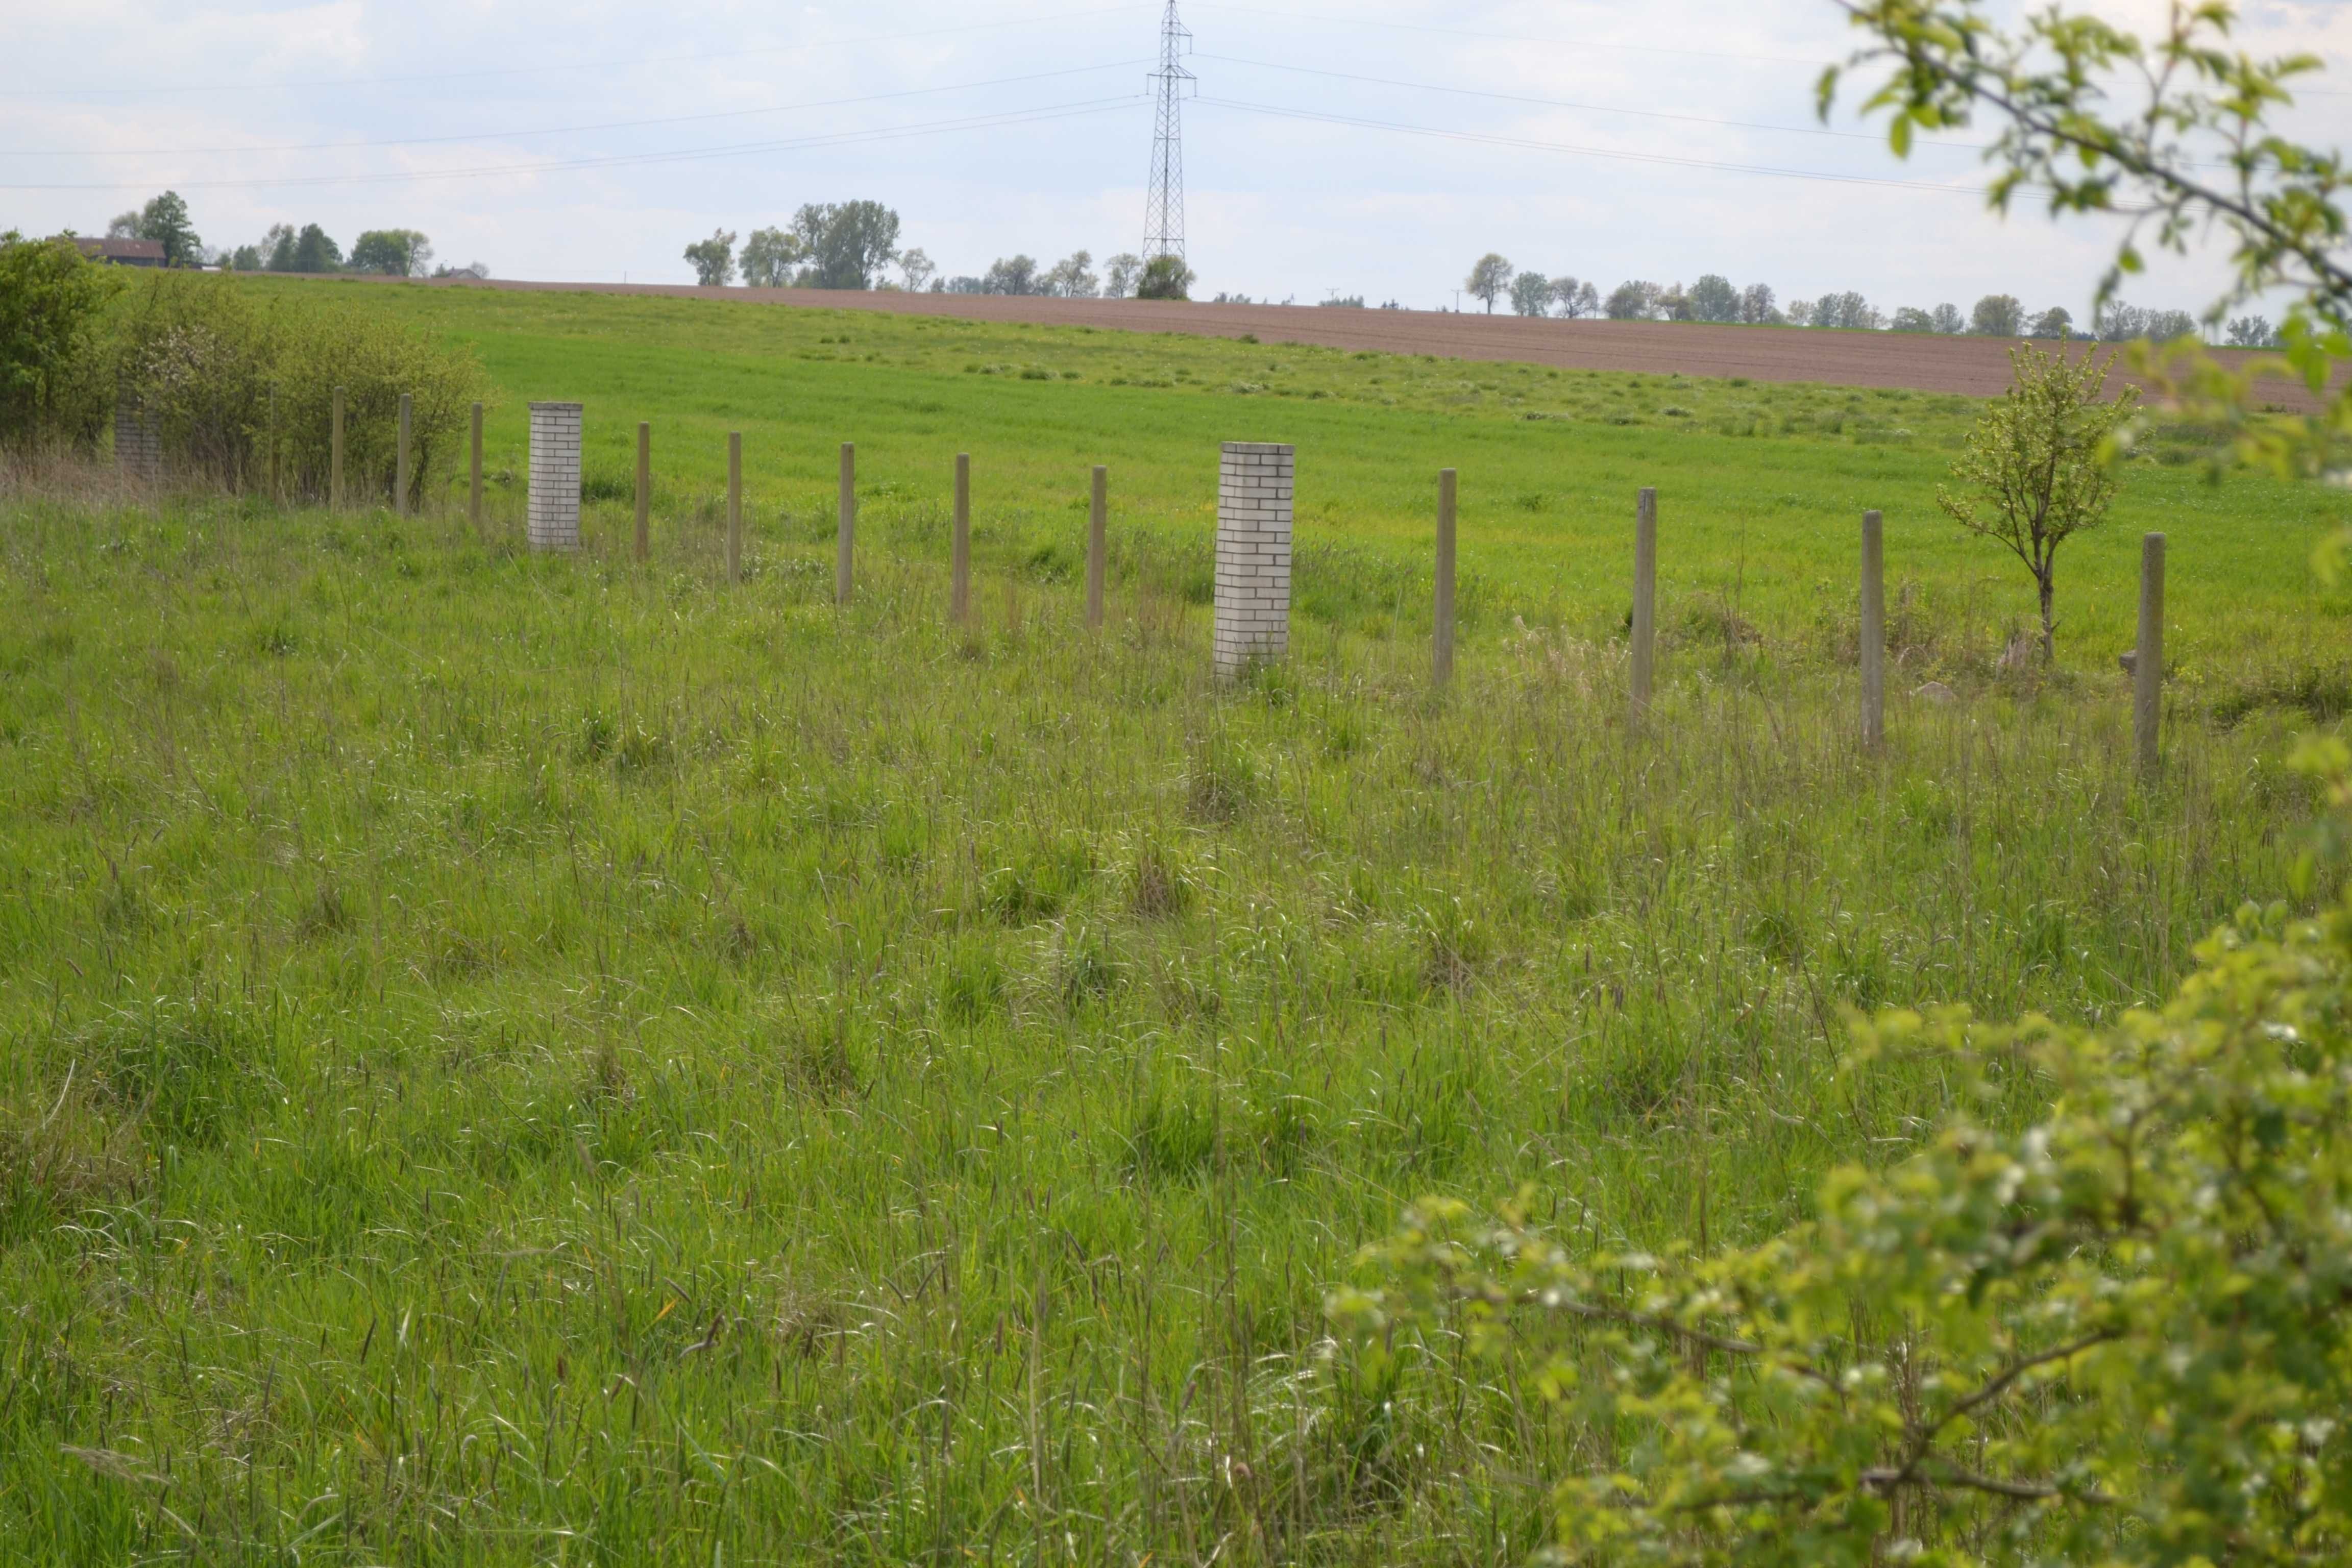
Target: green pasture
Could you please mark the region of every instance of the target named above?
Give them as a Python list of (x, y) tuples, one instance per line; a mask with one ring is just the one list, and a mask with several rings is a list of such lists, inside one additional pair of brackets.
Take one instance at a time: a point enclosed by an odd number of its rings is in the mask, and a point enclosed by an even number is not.
[[(1853, 1011), (1942, 1003), (2098, 1018), (2169, 988), (2199, 938), (2245, 899), (2294, 900), (2312, 795), (2286, 756), (2349, 706), (2340, 606), (2308, 574), (2338, 493), (2142, 463), (2114, 529), (2074, 560), (2059, 672), (2000, 667), (2001, 632), (2032, 611), (2024, 574), (1954, 539), (1928, 508), (1958, 409), (1896, 442), (1544, 419), (1430, 382), (1554, 386), (1547, 373), (688, 302), (376, 289), (356, 297), (475, 342), (499, 385), (491, 462), (519, 472), (527, 399), (588, 404), (591, 549), (560, 559), (525, 553), (511, 486), (479, 534), (456, 508), (413, 518), (16, 479), (0, 510), (0, 1560), (63, 1563), (1498, 1563), (1526, 1561), (1546, 1529), (1544, 1479), (1591, 1443), (1527, 1391), (1428, 1363), (1373, 1382), (1330, 1336), (1323, 1297), (1415, 1195), (1529, 1194), (1538, 1218), (1596, 1240), (1711, 1248), (1784, 1226), (1833, 1164), (1901, 1158), (1944, 1101), (1931, 1064), (1839, 1073)], [(1212, 680), (1199, 592), (1218, 438), (1298, 443), (1302, 605), (1290, 660), (1234, 686)], [(2161, 776), (2134, 774), (2120, 647), (2139, 528), (2172, 533), (2176, 671)], [(1856, 746), (1848, 560), (1861, 507), (1885, 508), (1905, 670), (1882, 752)], [(1460, 467), (1475, 614), (1450, 693), (1426, 682), (1426, 516), (1443, 463)], [(1628, 727), (1622, 629), (1633, 487), (1661, 489), (1665, 647), (1652, 721)], [(1087, 632), (1069, 584), (1090, 462), (1110, 463), (1123, 537), (1108, 628)], [(983, 538), (975, 627), (946, 623), (945, 477), (971, 450)], [(857, 440), (866, 527), (855, 603), (831, 603), (833, 442)], [(715, 496), (729, 428), (745, 431), (752, 518), (742, 582), (717, 571)], [(638, 416), (654, 420), (664, 479), (654, 561), (627, 559), (626, 457)], [(1587, 395), (1631, 403), (1842, 405), (1840, 391), (1649, 385), (1615, 377)], [(963, 363), (1052, 365), (1055, 380), (964, 372)]]
[[(653, 425), (659, 540), (683, 549), (724, 488), (726, 433), (742, 430), (751, 525), (786, 538), (831, 529), (840, 442), (856, 443), (862, 503), (878, 524), (910, 523), (896, 547), (940, 556), (954, 453), (972, 453), (977, 524), (1009, 560), (1037, 553), (1066, 567), (1082, 543), (1088, 468), (1108, 464), (1118, 528), (1189, 550), (1203, 584), (1221, 440), (1286, 440), (1298, 447), (1297, 542), (1302, 553), (1363, 551), (1425, 576), (1438, 469), (1460, 471), (1462, 569), (1478, 581), (1487, 626), (1506, 630), (1514, 613), (1596, 635), (1625, 614), (1634, 491), (1660, 489), (1662, 592), (1790, 636), (1851, 602), (1860, 511), (1885, 511), (1891, 589), (1989, 657), (2034, 616), (2031, 580), (2015, 562), (1960, 532), (1933, 504), (1977, 400), (1943, 395), (1595, 373), (1236, 342), (676, 299), (253, 280), (244, 286), (310, 299), (325, 289), (476, 346), (501, 391), (485, 439), (497, 516), (518, 527), (531, 399), (583, 402), (593, 523), (607, 542), (625, 538), (638, 421)], [(2330, 617), (2329, 642), (2344, 644), (2307, 566), (2314, 545), (2352, 516), (2345, 493), (2241, 474), (2212, 483), (2194, 430), (2158, 425), (2105, 529), (2068, 547), (2060, 567), (2062, 658), (2105, 668), (2132, 642), (2139, 532), (2169, 534), (2173, 657), (2187, 676), (2270, 642), (2266, 628), (2288, 617)], [(1413, 596), (1390, 593), (1391, 613), (1415, 614)], [(1353, 600), (1334, 611), (1379, 631)], [(444, 476), (454, 504), (463, 476)]]

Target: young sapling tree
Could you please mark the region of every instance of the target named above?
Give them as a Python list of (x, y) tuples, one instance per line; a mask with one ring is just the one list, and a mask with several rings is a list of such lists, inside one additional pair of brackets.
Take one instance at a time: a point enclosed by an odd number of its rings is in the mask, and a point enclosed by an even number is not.
[(2121, 481), (2117, 471), (2104, 459), (2111, 438), (2137, 405), (2137, 388), (2128, 386), (2112, 401), (2104, 396), (2107, 362), (2087, 353), (2071, 363), (2062, 353), (2045, 353), (2024, 342), (2011, 351), (2014, 384), (1988, 411), (1950, 470), (1970, 491), (1958, 494), (1938, 486), (1937, 504), (1966, 529), (2010, 548), (2033, 574), (2038, 589), (2043, 660), (2054, 660), (2054, 574), (2057, 553), (2066, 540), (2103, 522)]

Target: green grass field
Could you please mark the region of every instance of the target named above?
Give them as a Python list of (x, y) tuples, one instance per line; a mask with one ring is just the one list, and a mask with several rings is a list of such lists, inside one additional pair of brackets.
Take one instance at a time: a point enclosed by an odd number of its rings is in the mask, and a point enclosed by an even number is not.
[[(1936, 1003), (2098, 1017), (2168, 988), (2195, 940), (2243, 899), (2287, 899), (2311, 796), (2283, 762), (2294, 736), (2346, 709), (2344, 619), (2306, 563), (2341, 495), (2149, 461), (2062, 584), (2067, 668), (2048, 678), (1993, 667), (2002, 633), (2031, 612), (2024, 574), (1950, 536), (1929, 500), (1963, 406), (1882, 442), (1822, 428), (1752, 437), (1549, 418), (1431, 386), (1449, 373), (1534, 389), (1546, 373), (662, 301), (374, 289), (362, 298), (475, 342), (501, 387), (493, 460), (516, 470), (527, 398), (588, 403), (592, 480), (624, 477), (635, 418), (654, 419), (665, 479), (654, 563), (625, 559), (625, 500), (597, 500), (580, 557), (523, 554), (507, 491), (486, 540), (454, 515), (327, 514), (203, 495), (135, 506), (20, 487), (0, 502), (0, 1558), (72, 1563), (1504, 1563), (1539, 1543), (1549, 1476), (1586, 1441), (1523, 1391), (1426, 1362), (1375, 1385), (1330, 1342), (1322, 1297), (1414, 1195), (1533, 1194), (1536, 1213), (1594, 1237), (1715, 1247), (1786, 1224), (1833, 1163), (1900, 1158), (1941, 1101), (1927, 1068), (1840, 1078), (1846, 1010)], [(1211, 681), (1200, 595), (1219, 438), (1298, 443), (1302, 605), (1291, 661), (1233, 689)], [(1848, 559), (1859, 508), (1885, 507), (1907, 668), (1958, 686), (1954, 704), (1897, 697), (1883, 756), (1854, 746)], [(2179, 671), (2161, 782), (2133, 779), (2121, 675), (2136, 533), (2169, 531)], [(1451, 694), (1427, 689), (1423, 545), (1436, 467), (1460, 466), (1477, 611)], [(1626, 728), (1622, 620), (1634, 485), (1661, 489), (1667, 647), (1654, 721)], [(1068, 585), (1094, 460), (1111, 463), (1123, 543), (1108, 631), (1086, 633)], [(973, 452), (984, 546), (976, 632), (944, 624), (944, 479), (956, 449)], [(868, 522), (856, 605), (830, 604), (832, 442), (856, 439)], [(746, 581), (719, 579), (711, 501), (729, 427), (744, 429), (755, 506)], [(1843, 393), (1627, 383), (1590, 398), (1836, 409)], [(1252, 362), (1292, 397), (1224, 392)], [(1053, 365), (1055, 381), (964, 372), (963, 363)]]
[[(1438, 468), (1460, 470), (1463, 563), (1488, 630), (1507, 631), (1512, 612), (1601, 636), (1625, 613), (1634, 490), (1661, 489), (1663, 592), (1686, 606), (1713, 603), (1785, 637), (1851, 601), (1859, 512), (1885, 512), (1891, 594), (1907, 583), (1919, 614), (1987, 658), (2033, 616), (2030, 581), (2017, 563), (1967, 538), (1934, 507), (1934, 491), (1977, 410), (1972, 399), (1885, 390), (1774, 386), (1360, 354), (1299, 347), (677, 300), (251, 280), (245, 286), (307, 300), (330, 289), (476, 346), (505, 395), (488, 418), (488, 468), (504, 480), (505, 519), (520, 518), (529, 400), (555, 397), (585, 403), (587, 479), (606, 542), (625, 537), (637, 421), (653, 424), (658, 505), (674, 530), (714, 518), (730, 428), (744, 432), (747, 495), (756, 525), (782, 541), (830, 534), (839, 442), (856, 442), (863, 504), (895, 552), (945, 556), (944, 514), (955, 452), (972, 453), (977, 526), (1008, 565), (1042, 553), (1048, 576), (1078, 558), (1089, 466), (1109, 465), (1117, 531), (1186, 551), (1195, 591), (1205, 592), (1219, 442), (1271, 439), (1297, 445), (1302, 608), (1379, 633), (1372, 602), (1318, 594), (1368, 577), (1384, 581), (1393, 612), (1398, 568), (1425, 577)], [(2352, 514), (2352, 496), (2242, 476), (2210, 485), (2190, 433), (2158, 431), (2107, 528), (2070, 546), (2061, 568), (2064, 658), (2105, 670), (2132, 640), (2138, 533), (2157, 528), (2171, 535), (2174, 655), (2184, 678), (2275, 642), (2267, 629), (2291, 617), (2326, 620), (2330, 646), (2343, 648), (2340, 611), (2319, 599), (2307, 565), (2312, 548)], [(1391, 572), (1316, 574), (1323, 552), (1370, 554)]]

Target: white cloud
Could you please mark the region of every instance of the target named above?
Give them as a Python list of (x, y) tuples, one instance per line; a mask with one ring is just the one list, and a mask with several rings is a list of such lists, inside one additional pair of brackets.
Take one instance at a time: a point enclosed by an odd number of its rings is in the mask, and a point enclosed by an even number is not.
[[(183, 190), (210, 242), (249, 241), (275, 221), (318, 221), (347, 244), (362, 226), (418, 226), (446, 259), (480, 258), (503, 276), (686, 280), (682, 245), (719, 226), (745, 232), (806, 202), (872, 195), (901, 210), (906, 235), (953, 274), (1019, 250), (1045, 261), (1083, 247), (1099, 257), (1138, 246), (1151, 121), (1139, 97), (1110, 112), (905, 137), (906, 126), (1141, 94), (1158, 6), (1061, 0), (984, 14), (897, 0), (793, 9), (685, 0), (659, 9), (612, 0), (337, 0), (300, 5), (0, 1), (11, 47), (0, 105), (0, 227), (90, 229), (166, 184)], [(1811, 91), (1819, 66), (1850, 46), (1827, 0), (1659, 0), (1640, 8), (1519, 0), (1402, 0), (1349, 15), (1322, 0), (1196, 4), (1188, 10), (1203, 101), (1187, 106), (1185, 147), (1192, 258), (1206, 288), (1313, 300), (1330, 289), (1425, 306), (1447, 301), (1473, 258), (1490, 247), (1549, 273), (1683, 279), (1716, 270), (1798, 297), (1853, 287), (1886, 309), (2005, 292), (2081, 310), (2114, 242), (2112, 230), (2021, 212), (2003, 223), (1966, 195), (1789, 178), (1264, 116), (1207, 101), (1223, 100), (1482, 136), (1734, 165), (1935, 183), (1976, 177), (1966, 148), (1929, 147), (1897, 163), (1874, 139), (1817, 135)], [(2247, 14), (2242, 41), (2261, 54), (2304, 47), (2352, 62), (2352, 6), (2264, 0)], [(2224, 274), (2210, 256), (2161, 267), (2132, 294), (2150, 303), (2201, 305)], [(2352, 107), (2352, 79), (2295, 111), (2300, 133), (2333, 143)], [(875, 138), (671, 161), (593, 163), (845, 132)], [(455, 138), (410, 145), (228, 153), (195, 149)], [(2160, 0), (2114, 0), (2105, 13), (2147, 26)], [(590, 166), (446, 178), (450, 172), (560, 162)], [(730, 118), (632, 127), (613, 122), (748, 110)], [(1555, 101), (1517, 103), (1437, 86)]]

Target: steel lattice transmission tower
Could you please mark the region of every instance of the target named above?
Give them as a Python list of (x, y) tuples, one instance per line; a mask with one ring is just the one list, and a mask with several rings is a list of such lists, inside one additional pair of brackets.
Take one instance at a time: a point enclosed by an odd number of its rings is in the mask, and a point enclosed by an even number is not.
[(1180, 21), (1176, 0), (1168, 0), (1163, 17), (1159, 68), (1150, 79), (1156, 83), (1156, 123), (1142, 257), (1146, 262), (1163, 255), (1172, 255), (1181, 262), (1186, 258), (1180, 103), (1186, 85), (1196, 79), (1180, 61), (1190, 50), (1192, 36)]

